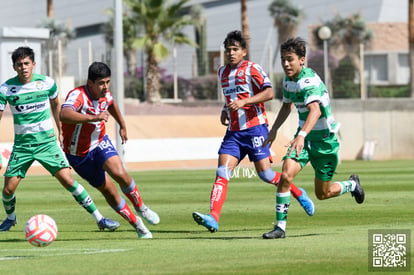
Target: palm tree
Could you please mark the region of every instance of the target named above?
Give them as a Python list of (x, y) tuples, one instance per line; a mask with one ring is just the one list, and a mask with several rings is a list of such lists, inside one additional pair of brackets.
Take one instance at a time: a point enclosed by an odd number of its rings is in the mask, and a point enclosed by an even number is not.
[[(372, 30), (368, 29), (364, 21), (358, 13), (357, 13), (347, 17), (343, 17), (338, 14), (330, 21), (326, 21), (323, 25), (329, 27), (333, 33), (330, 39), (329, 38), (330, 49), (340, 55), (345, 54), (345, 56), (341, 62), (342, 66), (337, 70), (341, 70), (347, 66), (355, 69), (349, 74), (353, 77), (344, 78), (344, 73), (340, 71), (334, 73), (333, 78), (340, 75), (341, 79), (345, 79), (342, 81), (351, 81), (349, 85), (353, 85), (353, 79), (355, 70), (360, 73), (358, 75), (362, 78), (363, 72), (360, 65), (360, 44), (369, 44), (373, 36)], [(319, 28), (315, 28), (313, 31), (313, 36), (318, 45), (321, 46), (323, 42), (318, 35)], [(366, 98), (366, 89), (361, 78), (360, 93), (361, 98)], [(335, 95), (340, 95), (341, 91), (334, 90), (331, 85), (330, 90)], [(348, 94), (352, 89), (344, 89)]]
[(47, 16), (48, 18), (52, 18), (54, 17), (53, 6), (53, 0), (47, 0)]
[(196, 76), (201, 76), (206, 75), (209, 71), (208, 55), (207, 48), (207, 39), (206, 22), (206, 18), (203, 14), (203, 7), (198, 4), (191, 7), (190, 12), (192, 18), (194, 22), (194, 29), (195, 41), (197, 44), (196, 52), (197, 62), (197, 72)]
[(241, 19), (242, 31), (243, 35), (246, 40), (246, 44), (247, 54), (245, 58), (248, 60), (249, 59), (250, 47), (250, 37), (249, 28), (248, 15), (247, 0), (241, 0)]
[[(58, 46), (60, 42), (62, 47), (62, 48), (66, 47), (70, 40), (75, 39), (76, 35), (75, 31), (71, 27), (64, 23), (58, 22), (53, 18), (46, 18), (41, 22), (40, 27), (49, 29), (50, 33), (49, 39), (44, 42), (43, 46), (46, 52), (50, 52), (52, 55), (45, 55), (45, 60), (46, 64), (50, 64), (49, 63), (50, 58), (52, 58), (52, 71), (49, 70), (49, 66), (47, 66), (47, 74), (51, 76), (53, 72), (59, 71), (59, 64), (57, 61), (59, 58)], [(65, 60), (62, 61), (65, 63)], [(62, 65), (65, 67), (65, 64)]]
[(145, 33), (136, 38), (134, 45), (143, 47), (146, 54), (146, 101), (149, 103), (159, 103), (161, 99), (160, 94), (160, 75), (158, 65), (159, 61), (169, 55), (169, 50), (163, 41), (169, 42), (173, 45), (180, 44), (185, 44), (196, 45), (193, 41), (182, 32), (183, 27), (194, 24), (190, 16), (184, 14), (184, 6), (190, 0), (183, 0), (171, 2), (167, 0), (124, 0), (132, 12), (131, 19), (138, 25), (143, 25)]
[(278, 41), (274, 56), (273, 57), (273, 65), (275, 65), (280, 46), (281, 44), (289, 38), (295, 35), (299, 25), (305, 17), (303, 10), (299, 7), (295, 5), (288, 0), (275, 0), (270, 4), (269, 9), (271, 15), (274, 19), (274, 25), (278, 31)]
[[(368, 29), (359, 12), (348, 17), (343, 17), (338, 14), (330, 21), (326, 21), (323, 25), (327, 26), (331, 29), (332, 33), (332, 37), (330, 38), (329, 43), (332, 49), (335, 49), (340, 52), (343, 51), (351, 60), (356, 69), (360, 68), (359, 67), (359, 58), (360, 44), (368, 44), (371, 40), (373, 38), (373, 34), (372, 30)], [(318, 37), (317, 33), (320, 28), (316, 28), (313, 32), (314, 37), (320, 46), (324, 42)]]
[[(127, 67), (127, 72), (129, 76), (133, 76), (136, 74), (137, 64), (137, 53), (138, 47), (136, 44), (136, 38), (142, 31), (142, 25), (136, 24), (133, 18), (132, 19), (130, 15), (127, 10), (123, 17), (123, 40), (124, 55), (126, 59)], [(111, 49), (114, 45), (114, 11), (115, 10), (111, 9), (106, 12), (109, 14), (110, 20), (105, 23), (103, 27), (103, 31), (105, 35), (105, 40)]]

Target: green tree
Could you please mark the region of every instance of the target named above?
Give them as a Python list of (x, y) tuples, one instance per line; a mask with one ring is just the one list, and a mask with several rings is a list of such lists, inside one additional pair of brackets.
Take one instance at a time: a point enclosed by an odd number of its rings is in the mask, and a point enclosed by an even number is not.
[[(351, 59), (352, 63), (357, 70), (359, 67), (359, 58), (360, 44), (369, 44), (373, 37), (373, 32), (366, 25), (360, 14), (356, 13), (348, 17), (342, 17), (341, 15), (337, 14), (332, 20), (324, 22), (322, 26), (327, 26), (332, 30), (332, 35), (329, 41), (330, 48), (338, 52), (342, 52)], [(319, 27), (313, 30), (313, 35), (319, 46), (322, 46), (323, 41), (319, 38), (318, 33)]]
[(209, 73), (209, 67), (207, 47), (207, 38), (206, 23), (206, 19), (203, 13), (203, 7), (198, 4), (191, 7), (190, 12), (192, 18), (194, 22), (194, 27), (195, 41), (197, 44), (196, 52), (197, 62), (197, 76), (203, 76)]
[[(127, 71), (129, 76), (135, 76), (137, 67), (137, 53), (138, 47), (136, 44), (137, 37), (142, 31), (142, 25), (136, 24), (134, 18), (131, 17), (130, 11), (125, 11), (122, 19), (123, 29), (123, 42), (124, 56), (126, 59), (127, 67)], [(110, 20), (104, 24), (103, 29), (105, 36), (105, 40), (111, 49), (114, 45), (114, 9), (110, 9), (106, 11), (110, 15)]]
[[(333, 75), (333, 80), (345, 82), (354, 82), (356, 72), (359, 72), (359, 76), (361, 75), (360, 60), (360, 44), (368, 45), (372, 39), (374, 34), (367, 26), (359, 13), (355, 13), (348, 17), (342, 17), (341, 15), (337, 14), (332, 20), (324, 22), (322, 26), (326, 26), (331, 29), (332, 35), (328, 42), (330, 46), (329, 48), (338, 55), (345, 55), (344, 59), (350, 59), (340, 63), (342, 64), (346, 64), (350, 61), (353, 67), (347, 66), (345, 67), (349, 69), (353, 69), (350, 75), (354, 76), (351, 78), (343, 78), (343, 73), (344, 66), (341, 66), (341, 70), (335, 70), (333, 74), (338, 73), (342, 74), (337, 77)], [(346, 96), (346, 94), (341, 94), (337, 92), (337, 87), (346, 86), (341, 83), (335, 82), (335, 89), (331, 88), (334, 97), (339, 97)], [(323, 42), (318, 35), (319, 28), (315, 28), (313, 31), (313, 36), (318, 45), (322, 47)], [(365, 93), (365, 87), (361, 86), (360, 87), (361, 98)]]
[(289, 38), (295, 35), (298, 27), (305, 17), (305, 15), (302, 9), (288, 0), (274, 0), (268, 8), (272, 17), (274, 18), (274, 25), (277, 29), (278, 33), (278, 41), (276, 49), (273, 58), (273, 66), (275, 65), (280, 46), (281, 44)]
[(136, 24), (144, 27), (144, 33), (138, 36), (134, 43), (135, 46), (143, 47), (146, 54), (146, 101), (149, 103), (159, 103), (161, 99), (160, 92), (160, 75), (158, 65), (159, 61), (167, 57), (170, 52), (164, 41), (172, 44), (173, 46), (177, 44), (185, 44), (196, 45), (188, 36), (183, 33), (183, 28), (194, 23), (190, 16), (184, 13), (184, 6), (190, 0), (183, 0), (171, 2), (167, 0), (124, 0), (131, 11), (131, 18)]
[[(59, 43), (61, 43), (62, 49), (66, 47), (70, 40), (75, 39), (76, 35), (75, 31), (66, 24), (64, 23), (58, 22), (52, 17), (50, 17), (45, 19), (41, 22), (40, 27), (49, 29), (50, 33), (49, 39), (43, 43), (44, 51), (49, 54), (45, 54), (46, 71), (48, 76), (53, 76), (53, 72), (59, 72), (59, 63), (58, 61), (60, 57), (63, 61), (62, 68), (64, 70), (66, 62), (64, 57), (59, 55), (58, 48), (59, 50)], [(53, 64), (50, 72), (50, 70), (49, 63)]]

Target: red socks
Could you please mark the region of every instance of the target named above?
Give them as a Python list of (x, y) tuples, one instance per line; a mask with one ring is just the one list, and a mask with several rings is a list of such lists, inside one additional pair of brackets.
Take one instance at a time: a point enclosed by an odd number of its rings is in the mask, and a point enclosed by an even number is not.
[(141, 207), (143, 203), (141, 197), (137, 188), (136, 183), (135, 185), (134, 182), (130, 185), (131, 188), (133, 183), (133, 187), (131, 191), (127, 190), (122, 190), (123, 192), (133, 204), (134, 207), (137, 208)]
[(228, 180), (219, 176), (217, 176), (211, 193), (210, 202), (210, 213), (215, 219), (218, 223), (222, 207), (226, 198), (227, 190)]
[[(292, 182), (290, 186), (291, 193), (293, 196), (293, 197), (297, 199), (298, 197), (302, 195), (302, 191), (295, 186)], [(281, 177), (281, 173), (279, 172), (275, 172), (275, 176), (271, 183), (277, 186), (279, 183)]]
[(136, 222), (136, 217), (135, 215), (130, 209), (126, 202), (121, 198), (121, 206), (123, 202), (123, 207), (118, 210), (115, 211), (119, 214), (132, 225), (134, 225)]

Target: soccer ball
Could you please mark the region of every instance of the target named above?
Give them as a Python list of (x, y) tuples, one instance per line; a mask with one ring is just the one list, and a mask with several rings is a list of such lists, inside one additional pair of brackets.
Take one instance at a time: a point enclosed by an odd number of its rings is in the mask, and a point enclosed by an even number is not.
[(58, 230), (57, 226), (54, 220), (50, 217), (41, 213), (30, 218), (27, 222), (25, 226), (25, 231), (24, 229), (26, 240), (32, 245), (38, 247), (44, 247), (50, 244), (56, 239)]

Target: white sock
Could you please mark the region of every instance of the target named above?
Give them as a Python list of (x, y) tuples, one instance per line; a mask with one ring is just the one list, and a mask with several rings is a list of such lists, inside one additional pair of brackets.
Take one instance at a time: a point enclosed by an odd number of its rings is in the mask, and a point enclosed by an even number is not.
[(103, 216), (98, 209), (96, 210), (92, 213), (92, 215), (93, 217), (97, 223), (103, 218)]

